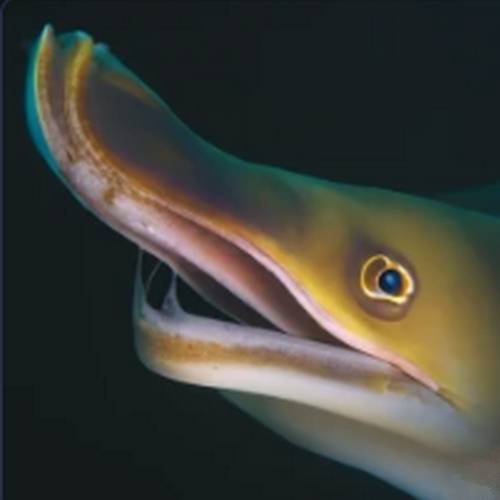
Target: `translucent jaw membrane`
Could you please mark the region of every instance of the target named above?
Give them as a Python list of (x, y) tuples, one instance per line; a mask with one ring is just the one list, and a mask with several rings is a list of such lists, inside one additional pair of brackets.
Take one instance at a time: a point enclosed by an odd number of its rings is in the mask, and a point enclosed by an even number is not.
[(461, 416), (435, 393), (407, 376), (390, 364), (344, 346), (335, 345), (284, 333), (276, 330), (194, 315), (183, 309), (178, 300), (175, 274), (173, 274), (161, 308), (155, 309), (149, 303), (147, 297), (151, 282), (158, 270), (158, 265), (144, 283), (142, 268), (142, 257), (139, 257), (134, 296), (134, 321), (136, 349), (141, 360), (150, 369), (163, 377), (193, 384), (275, 397), (311, 406), (412, 437), (421, 441), (424, 435), (432, 446), (442, 446), (445, 450), (452, 442), (454, 447), (467, 436)]

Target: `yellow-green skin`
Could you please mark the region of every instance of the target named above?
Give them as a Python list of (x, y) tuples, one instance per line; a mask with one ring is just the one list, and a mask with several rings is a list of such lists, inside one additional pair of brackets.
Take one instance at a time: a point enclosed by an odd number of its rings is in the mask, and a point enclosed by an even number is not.
[[(108, 223), (107, 210), (122, 195), (146, 205), (164, 207), (240, 248), (280, 279), (303, 309), (325, 330), (356, 349), (394, 365), (440, 397), (481, 428), (493, 443), (500, 443), (500, 263), (500, 219), (477, 211), (462, 209), (449, 204), (379, 189), (342, 185), (240, 160), (219, 150), (198, 137), (175, 116), (167, 105), (115, 58), (103, 45), (95, 45), (89, 36), (80, 32), (55, 38), (50, 27), (46, 27), (34, 49), (27, 82), (27, 112), (34, 141), (55, 172), (87, 207)], [(380, 253), (401, 262), (410, 270), (416, 289), (408, 303), (400, 305), (372, 301), (360, 289), (359, 271), (366, 259)], [(70, 173), (88, 167), (107, 184), (99, 199), (86, 197)]]

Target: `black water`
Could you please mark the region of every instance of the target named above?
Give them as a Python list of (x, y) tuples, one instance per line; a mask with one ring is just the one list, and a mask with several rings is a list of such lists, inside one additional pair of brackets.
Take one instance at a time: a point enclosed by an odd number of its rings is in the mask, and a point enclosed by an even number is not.
[[(361, 472), (315, 456), (287, 444), (222, 400), (213, 391), (171, 383), (146, 371), (133, 352), (130, 310), (136, 248), (83, 210), (46, 167), (27, 136), (23, 113), (23, 81), (29, 46), (47, 21), (59, 32), (81, 28), (108, 44), (123, 61), (155, 89), (194, 130), (220, 147), (242, 157), (340, 181), (383, 186), (423, 194), (500, 180), (500, 6), (432, 3), (416, 6), (395, 5), (265, 4), (50, 2), (12, 1), (5, 11), (5, 103), (6, 311), (5, 334), (6, 499), (134, 498), (176, 500), (207, 498), (263, 500), (403, 499), (409, 496)], [(191, 306), (204, 309), (193, 296)]]

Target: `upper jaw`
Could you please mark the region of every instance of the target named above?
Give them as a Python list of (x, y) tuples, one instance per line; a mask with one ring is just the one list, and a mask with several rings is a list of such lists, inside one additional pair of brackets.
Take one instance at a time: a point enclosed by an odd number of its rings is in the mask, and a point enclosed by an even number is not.
[[(186, 261), (201, 269), (281, 329), (294, 334), (326, 339), (328, 335), (318, 323), (325, 320), (319, 309), (304, 290), (260, 244), (263, 237), (271, 243), (290, 227), (301, 227), (301, 196), (295, 188), (293, 178), (274, 169), (246, 164), (213, 148), (187, 129), (163, 103), (100, 45), (94, 45), (91, 38), (82, 32), (55, 38), (52, 28), (46, 27), (34, 51), (27, 87), (30, 127), (40, 149), (54, 170), (83, 205), (116, 230), (175, 267)], [(284, 224), (284, 216), (294, 209), (295, 225)], [(126, 109), (128, 121), (115, 117)]]

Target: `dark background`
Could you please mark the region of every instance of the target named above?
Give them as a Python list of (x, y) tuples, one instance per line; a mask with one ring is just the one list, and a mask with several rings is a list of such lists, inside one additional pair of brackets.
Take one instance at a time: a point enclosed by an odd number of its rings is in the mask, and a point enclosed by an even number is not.
[(23, 111), (23, 84), (30, 45), (47, 21), (59, 32), (82, 28), (104, 43), (169, 103), (176, 113), (204, 138), (238, 156), (344, 182), (376, 185), (423, 194), (500, 180), (500, 8), (490, 4), (321, 4), (183, 3), (27, 2), (13, 0), (5, 10), (4, 63), (6, 319), (5, 323), (6, 499), (137, 498), (171, 500), (213, 498), (314, 500), (319, 499), (409, 498), (402, 493), (361, 472), (318, 457), (291, 446), (233, 408), (213, 391), (169, 382), (145, 370), (133, 350), (130, 310), (136, 248), (81, 208), (41, 160), (27, 134)]

